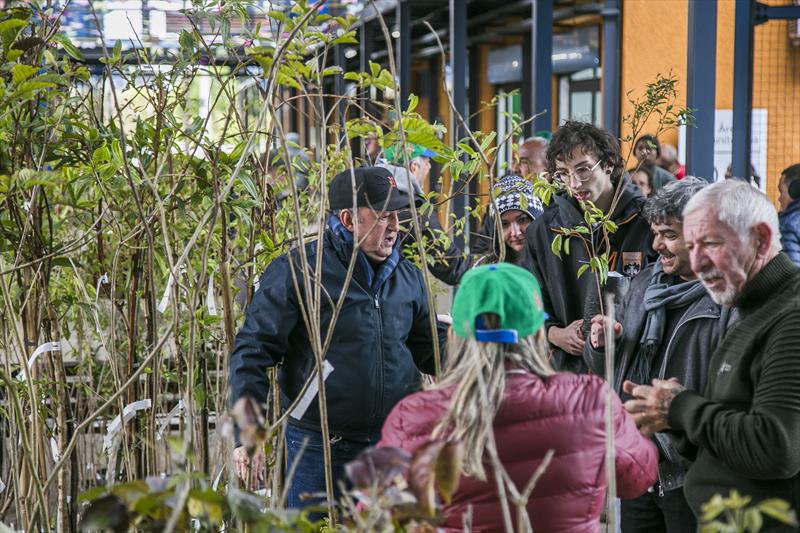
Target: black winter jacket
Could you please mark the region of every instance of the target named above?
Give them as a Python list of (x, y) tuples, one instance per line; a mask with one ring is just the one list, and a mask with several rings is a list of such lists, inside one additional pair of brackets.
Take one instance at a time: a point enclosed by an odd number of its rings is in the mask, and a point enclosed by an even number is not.
[[(402, 258), (376, 294), (372, 293), (365, 275), (357, 264), (325, 358), (334, 368), (325, 383), (330, 433), (354, 440), (367, 440), (379, 434), (385, 418), (399, 400), (420, 387), (419, 370), (432, 374), (434, 370), (433, 348), (427, 299), (421, 272), (409, 261)], [(229, 381), (231, 404), (244, 395), (250, 395), (262, 405), (267, 401), (269, 387), (266, 369), (279, 365), (279, 384), (284, 408), (296, 398), (315, 364), (308, 333), (303, 320), (289, 262), (291, 256), (302, 297), (306, 301), (299, 252), (295, 250), (276, 259), (267, 267), (235, 342), (230, 362)], [(325, 336), (344, 283), (353, 246), (326, 229), (323, 237), (321, 333)], [(300, 420), (289, 419), (291, 423), (307, 429), (320, 431), (318, 402), (315, 397)], [(306, 245), (309, 265), (315, 265), (317, 245), (316, 241)], [(445, 331), (439, 330), (440, 345), (444, 351)]]
[[(666, 351), (657, 375), (661, 379), (677, 378), (679, 382), (689, 389), (700, 392), (704, 390), (708, 379), (708, 369), (711, 356), (734, 321), (736, 313), (715, 304), (708, 293), (688, 306), (674, 329), (665, 333)], [(617, 340), (616, 348), (614, 386), (618, 394), (622, 394), (622, 383), (630, 377), (632, 363), (638, 351), (647, 316), (644, 304), (645, 292), (651, 281), (655, 264), (651, 264), (631, 280), (630, 286), (621, 304), (616, 306), (616, 320), (622, 324), (622, 336)], [(655, 438), (660, 452), (659, 479), (662, 490), (672, 490), (682, 486), (689, 464), (678, 452), (670, 437), (666, 434), (657, 434)], [(605, 375), (604, 350), (595, 350), (587, 340), (584, 352), (584, 359), (590, 370), (601, 376)]]
[[(697, 516), (702, 515), (701, 506), (716, 494), (727, 496), (732, 488), (752, 499), (750, 507), (770, 498), (786, 499), (796, 513), (800, 508), (800, 399), (800, 358), (797, 353), (800, 342), (800, 269), (783, 254), (779, 254), (742, 287), (736, 302), (739, 318), (712, 355), (707, 386), (702, 394), (688, 390), (679, 393), (669, 406), (668, 423), (674, 431), (683, 433), (688, 441), (696, 447), (697, 457), (689, 472), (684, 491), (688, 502)], [(798, 531), (792, 527), (779, 525), (766, 518), (762, 532)]]
[[(576, 320), (584, 318), (584, 309), (589, 291), (597, 291), (593, 275), (587, 270), (579, 279), (577, 275), (579, 268), (588, 262), (589, 258), (582, 243), (576, 237), (571, 240), (569, 254), (562, 254), (560, 260), (550, 249), (559, 227), (576, 227), (584, 224), (583, 214), (574, 198), (557, 194), (543, 214), (528, 227), (526, 234), (526, 244), (522, 264), (536, 276), (542, 288), (543, 306), (549, 317), (545, 325), (548, 330), (551, 326), (565, 327)], [(640, 214), (645, 199), (633, 185), (626, 184), (621, 193), (620, 199), (612, 219), (618, 226), (618, 230), (610, 235), (608, 246), (597, 243), (599, 250), (608, 249), (611, 269), (631, 278), (655, 258), (649, 224)], [(582, 357), (570, 355), (553, 346), (553, 362), (557, 370), (586, 373), (587, 367)]]

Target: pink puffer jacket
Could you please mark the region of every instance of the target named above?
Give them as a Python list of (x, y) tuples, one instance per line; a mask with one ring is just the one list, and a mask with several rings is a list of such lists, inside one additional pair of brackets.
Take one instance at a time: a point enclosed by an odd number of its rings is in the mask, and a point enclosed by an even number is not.
[[(519, 491), (523, 489), (549, 449), (555, 449), (554, 458), (534, 490), (526, 508), (536, 533), (555, 532), (599, 532), (599, 518), (606, 493), (604, 412), (605, 398), (604, 382), (595, 376), (560, 373), (545, 379), (526, 373), (508, 373), (504, 400), (495, 420), (495, 434), (500, 459)], [(615, 395), (614, 404), (617, 492), (619, 497), (632, 498), (640, 495), (656, 482), (658, 453), (652, 442), (641, 435)], [(385, 422), (379, 446), (395, 446), (411, 451), (428, 440), (434, 427), (440, 421), (449, 402), (450, 391), (432, 390), (410, 395), (397, 404)], [(472, 505), (472, 530), (476, 532), (503, 531), (502, 513), (491, 471), (487, 463), (487, 483), (464, 476), (451, 504), (445, 508), (444, 531), (463, 531), (462, 514)], [(515, 515), (512, 505), (512, 522)]]

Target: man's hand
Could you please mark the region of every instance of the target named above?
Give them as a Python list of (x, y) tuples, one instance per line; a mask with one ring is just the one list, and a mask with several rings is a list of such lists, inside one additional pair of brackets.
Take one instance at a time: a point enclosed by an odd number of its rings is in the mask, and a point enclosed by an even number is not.
[(644, 435), (649, 436), (669, 428), (667, 418), (672, 399), (685, 389), (674, 377), (668, 380), (653, 379), (653, 386), (635, 384), (627, 380), (623, 384), (623, 391), (635, 398), (624, 403), (624, 407), (633, 417), (639, 429)]
[[(597, 314), (592, 318), (591, 323), (590, 340), (592, 345), (596, 350), (605, 346), (605, 337), (606, 321), (604, 315)], [(614, 330), (615, 337), (619, 337), (622, 332), (622, 326), (620, 323), (615, 321), (613, 328)]]
[(548, 338), (551, 343), (565, 351), (567, 353), (574, 356), (581, 356), (583, 352), (585, 342), (583, 336), (581, 329), (582, 323), (580, 319), (573, 322), (563, 329), (556, 326), (550, 327), (548, 331)]
[(236, 475), (241, 479), (247, 489), (254, 490), (258, 488), (257, 484), (264, 481), (263, 471), (265, 463), (264, 451), (259, 448), (253, 456), (252, 467), (249, 455), (245, 446), (240, 446), (234, 449), (233, 454), (234, 463)]

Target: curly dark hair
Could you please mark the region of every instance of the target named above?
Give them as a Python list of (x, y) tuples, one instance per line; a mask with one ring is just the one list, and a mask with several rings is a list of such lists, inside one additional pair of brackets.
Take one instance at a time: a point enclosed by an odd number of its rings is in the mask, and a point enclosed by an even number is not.
[(708, 185), (708, 182), (700, 178), (689, 176), (681, 180), (670, 183), (659, 190), (645, 202), (642, 213), (645, 219), (651, 224), (667, 224), (673, 222), (683, 222), (683, 211), (689, 201), (695, 194)]
[(567, 121), (555, 132), (548, 147), (546, 156), (547, 160), (547, 173), (554, 174), (557, 160), (565, 161), (576, 149), (580, 149), (581, 153), (595, 156), (604, 165), (612, 168), (612, 183), (616, 184), (624, 170), (624, 163), (620, 154), (619, 142), (613, 135), (606, 130), (597, 127), (590, 123), (575, 121)]

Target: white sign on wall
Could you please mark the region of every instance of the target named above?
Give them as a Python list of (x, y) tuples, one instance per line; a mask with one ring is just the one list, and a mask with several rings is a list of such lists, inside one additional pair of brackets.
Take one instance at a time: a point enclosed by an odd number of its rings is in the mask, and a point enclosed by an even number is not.
[[(715, 115), (715, 148), (714, 152), (715, 181), (724, 178), (728, 166), (732, 159), (733, 120), (732, 109), (717, 109)], [(766, 191), (767, 165), (767, 153), (768, 113), (767, 109), (752, 109), (751, 147), (751, 163), (755, 170), (755, 174), (760, 177), (760, 187), (761, 191)]]
[[(732, 146), (733, 124), (732, 109), (718, 109), (715, 113), (715, 138), (714, 161), (714, 172), (713, 181), (724, 179), (726, 171), (732, 160)], [(751, 156), (751, 163), (760, 179), (760, 188), (762, 192), (766, 190), (767, 152), (767, 138), (768, 116), (767, 109), (754, 109), (752, 113)], [(680, 126), (679, 131), (679, 161), (686, 161), (686, 126)]]

